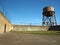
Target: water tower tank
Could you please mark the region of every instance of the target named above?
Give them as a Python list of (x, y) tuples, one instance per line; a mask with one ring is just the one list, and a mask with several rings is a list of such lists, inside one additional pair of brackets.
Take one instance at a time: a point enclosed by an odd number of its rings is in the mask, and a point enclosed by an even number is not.
[(54, 7), (50, 6), (46, 7), (44, 7), (43, 10), (43, 15), (47, 17), (53, 16), (55, 12)]

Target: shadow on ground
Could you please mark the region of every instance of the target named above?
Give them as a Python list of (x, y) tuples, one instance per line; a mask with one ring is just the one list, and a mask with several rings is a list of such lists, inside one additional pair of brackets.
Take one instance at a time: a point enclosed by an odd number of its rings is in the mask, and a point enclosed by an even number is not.
[(51, 31), (60, 31), (60, 25), (56, 26), (50, 26), (48, 30)]

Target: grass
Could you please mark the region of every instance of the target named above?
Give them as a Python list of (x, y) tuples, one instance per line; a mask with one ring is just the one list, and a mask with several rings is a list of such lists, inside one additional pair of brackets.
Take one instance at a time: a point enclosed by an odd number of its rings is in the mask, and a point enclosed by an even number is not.
[(34, 34), (45, 35), (60, 35), (60, 31), (12, 31), (14, 30), (10, 31), (11, 32), (23, 34)]

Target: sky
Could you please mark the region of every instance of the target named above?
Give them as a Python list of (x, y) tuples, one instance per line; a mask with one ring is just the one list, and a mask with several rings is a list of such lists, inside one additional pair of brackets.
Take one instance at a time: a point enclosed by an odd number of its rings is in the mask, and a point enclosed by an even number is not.
[[(44, 17), (42, 16), (43, 8), (47, 6), (53, 6), (55, 8), (55, 16), (56, 16), (57, 23), (60, 24), (60, 15), (59, 14), (60, 14), (60, 0), (1, 0), (0, 3), (1, 6), (0, 6), (0, 10), (2, 10), (3, 11), (4, 8), (4, 13), (5, 13), (4, 15), (7, 17), (8, 20), (9, 20), (12, 24), (32, 24), (32, 25), (42, 25), (42, 18)], [(1, 8), (2, 6), (3, 8)], [(3, 6), (2, 5), (3, 5)]]

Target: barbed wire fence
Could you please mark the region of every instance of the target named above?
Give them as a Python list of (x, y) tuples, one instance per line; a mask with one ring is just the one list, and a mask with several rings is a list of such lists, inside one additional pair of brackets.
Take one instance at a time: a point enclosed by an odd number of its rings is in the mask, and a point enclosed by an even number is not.
[(10, 19), (6, 6), (3, 1), (4, 0), (0, 0), (0, 12), (2, 12), (5, 17), (9, 20), (10, 20)]

